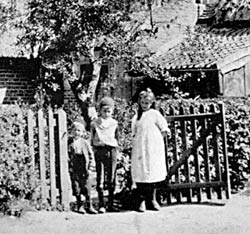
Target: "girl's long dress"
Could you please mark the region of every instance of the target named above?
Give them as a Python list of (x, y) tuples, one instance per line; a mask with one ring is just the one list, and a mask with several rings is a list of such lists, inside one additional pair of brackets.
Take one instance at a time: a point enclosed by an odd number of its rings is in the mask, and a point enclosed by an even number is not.
[(168, 130), (168, 126), (165, 118), (161, 115), (159, 111), (152, 109), (142, 113), (140, 120), (137, 120), (137, 115), (134, 116), (132, 120), (132, 134), (134, 135), (132, 152), (131, 163), (131, 168), (132, 178), (133, 182), (144, 183), (150, 183), (159, 182), (165, 180), (167, 173), (166, 168), (165, 149), (163, 137), (161, 132)]

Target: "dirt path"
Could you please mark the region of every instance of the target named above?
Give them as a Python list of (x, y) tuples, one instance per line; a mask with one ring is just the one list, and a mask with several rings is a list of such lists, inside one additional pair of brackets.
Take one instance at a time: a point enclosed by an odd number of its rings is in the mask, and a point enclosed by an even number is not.
[(3, 234), (89, 234), (170, 234), (215, 234), (250, 234), (250, 189), (249, 189), (239, 194), (235, 195), (229, 200), (216, 201), (208, 204), (176, 205), (163, 207), (160, 212), (148, 211), (144, 213), (138, 213), (133, 211), (116, 213), (109, 213), (102, 215), (82, 215), (71, 212), (27, 212), (22, 218), (0, 217), (0, 233)]

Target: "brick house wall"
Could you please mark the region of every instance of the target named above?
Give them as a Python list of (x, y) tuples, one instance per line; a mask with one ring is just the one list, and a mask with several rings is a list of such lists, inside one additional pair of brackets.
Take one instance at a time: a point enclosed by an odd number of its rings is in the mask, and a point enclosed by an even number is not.
[(39, 64), (38, 60), (33, 59), (19, 58), (10, 58), (2, 57), (0, 60), (0, 88), (7, 88), (6, 94), (2, 104), (13, 104), (17, 101), (20, 100), (26, 103), (30, 104), (35, 102), (34, 96), (35, 94), (35, 86), (34, 81), (39, 73)]

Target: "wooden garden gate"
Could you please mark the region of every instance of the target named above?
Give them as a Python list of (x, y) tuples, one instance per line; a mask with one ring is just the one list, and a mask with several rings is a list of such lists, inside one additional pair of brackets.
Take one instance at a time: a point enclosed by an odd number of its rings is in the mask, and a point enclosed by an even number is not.
[(166, 163), (168, 174), (164, 190), (167, 191), (167, 199), (168, 203), (176, 202), (181, 203), (184, 196), (187, 202), (192, 202), (194, 197), (197, 197), (197, 202), (201, 202), (203, 191), (206, 193), (208, 200), (213, 197), (215, 191), (218, 199), (222, 199), (222, 192), (224, 189), (227, 200), (230, 196), (230, 186), (228, 160), (226, 142), (224, 108), (223, 103), (216, 106), (212, 104), (205, 110), (204, 104), (198, 107), (189, 106), (188, 110), (181, 106), (178, 111), (171, 107), (166, 118), (170, 126), (171, 132), (171, 136), (166, 144)]
[(40, 110), (36, 113), (28, 109), (28, 116), (27, 120), (28, 124), (28, 141), (33, 167), (38, 170), (41, 183), (41, 198), (43, 203), (49, 202), (52, 207), (55, 207), (59, 204), (63, 210), (69, 210), (70, 182), (68, 170), (68, 153), (67, 124), (66, 113), (61, 109), (54, 111), (50, 108), (47, 110)]

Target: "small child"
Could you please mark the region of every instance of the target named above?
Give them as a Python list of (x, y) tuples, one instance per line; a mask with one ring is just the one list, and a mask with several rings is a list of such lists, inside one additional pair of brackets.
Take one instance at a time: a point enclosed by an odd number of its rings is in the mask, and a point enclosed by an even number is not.
[(93, 171), (95, 167), (94, 154), (88, 141), (83, 138), (85, 133), (85, 124), (84, 120), (80, 119), (76, 119), (73, 123), (73, 137), (69, 141), (69, 167), (72, 184), (73, 194), (76, 198), (77, 202), (77, 211), (84, 214), (86, 213), (86, 211), (82, 204), (81, 198), (81, 194), (86, 196), (85, 197), (87, 205), (87, 212), (91, 214), (97, 214), (97, 212), (94, 208), (92, 204), (91, 195), (91, 183), (90, 176)]
[(108, 197), (108, 211), (114, 211), (116, 210), (113, 205), (113, 199), (115, 187), (115, 177), (117, 158), (118, 136), (118, 125), (117, 121), (112, 118), (113, 111), (114, 107), (114, 102), (112, 98), (108, 97), (104, 97), (100, 102), (100, 117), (91, 122), (91, 135), (92, 143), (95, 154), (96, 165), (97, 179), (97, 188), (99, 200), (99, 213), (105, 213), (106, 211), (104, 201), (104, 193), (105, 173), (107, 176), (107, 185), (109, 194)]

